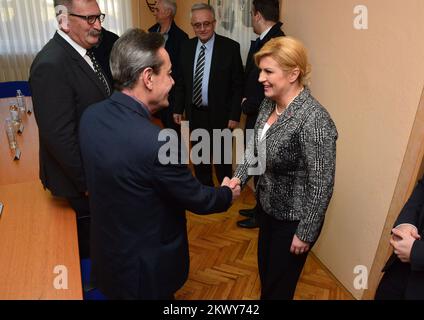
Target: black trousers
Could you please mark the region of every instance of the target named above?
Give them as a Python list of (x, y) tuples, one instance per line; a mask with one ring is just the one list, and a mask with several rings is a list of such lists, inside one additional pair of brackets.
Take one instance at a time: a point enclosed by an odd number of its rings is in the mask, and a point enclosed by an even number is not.
[(70, 204), (71, 208), (76, 212), (77, 218), (77, 227), (78, 237), (79, 251), (80, 259), (86, 259), (90, 257), (90, 214), (88, 197), (84, 195), (83, 196), (72, 198), (67, 199)]
[(391, 266), (387, 269), (382, 278), (376, 291), (375, 300), (402, 300), (406, 299), (406, 293), (408, 285), (411, 272), (411, 267), (409, 263), (403, 263), (398, 259), (396, 259)]
[(258, 265), (261, 284), (261, 300), (292, 300), (295, 292), (296, 286), (302, 270), (307, 258), (308, 253), (297, 255), (290, 253), (291, 244), (299, 222), (281, 221), (265, 213), (261, 207), (258, 200), (257, 211), (257, 217), (259, 225), (258, 254)]
[[(225, 164), (225, 151), (231, 152), (231, 160), (232, 158), (232, 150), (225, 150), (224, 140), (221, 138), (221, 155), (219, 163), (213, 163), (213, 128), (210, 117), (210, 109), (199, 110), (194, 105), (192, 108), (192, 117), (190, 125), (190, 131), (192, 132), (197, 129), (204, 129), (208, 131), (210, 139), (209, 147), (210, 155), (203, 155), (204, 151), (197, 153), (200, 157), (209, 159), (209, 163), (194, 164), (194, 169), (196, 177), (203, 185), (214, 186), (213, 179), (213, 171), (212, 166), (214, 166), (216, 175), (220, 185), (225, 177), (231, 178), (233, 173), (232, 168), (232, 163)], [(192, 148), (196, 146), (197, 144), (202, 142), (201, 138), (198, 142), (192, 142)]]

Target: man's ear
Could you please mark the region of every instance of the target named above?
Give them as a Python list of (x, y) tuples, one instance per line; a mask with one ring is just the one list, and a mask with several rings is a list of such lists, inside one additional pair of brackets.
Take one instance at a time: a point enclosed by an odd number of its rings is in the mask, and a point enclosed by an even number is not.
[(60, 29), (66, 33), (69, 33), (70, 30), (68, 22), (68, 9), (66, 6), (60, 5), (55, 7), (56, 14), (56, 18), (58, 22), (59, 26)]
[(147, 68), (141, 73), (139, 81), (140, 80), (143, 81), (143, 82), (145, 86), (148, 90), (153, 90), (153, 83), (152, 79), (153, 73), (153, 69), (151, 68)]

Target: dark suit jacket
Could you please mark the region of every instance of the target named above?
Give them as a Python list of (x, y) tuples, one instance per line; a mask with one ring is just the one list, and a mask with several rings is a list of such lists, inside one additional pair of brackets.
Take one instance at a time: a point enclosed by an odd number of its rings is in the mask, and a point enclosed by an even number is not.
[[(180, 53), (182, 44), (188, 39), (188, 35), (173, 22), (168, 33), (168, 39), (165, 45), (165, 49), (166, 49), (170, 57), (172, 65), (172, 77), (176, 80), (178, 77), (179, 70), (178, 67), (178, 62), (180, 58)], [(162, 120), (167, 127), (172, 127), (172, 113), (174, 112), (175, 98), (175, 87), (173, 87), (169, 94), (169, 107), (161, 110), (160, 112)], [(160, 24), (155, 24), (147, 31), (152, 32), (158, 32)], [(171, 113), (169, 117), (167, 113)]]
[[(411, 298), (424, 298), (424, 179), (421, 179), (418, 183), (409, 199), (403, 208), (399, 216), (394, 225), (394, 227), (404, 223), (412, 224), (417, 227), (419, 235), (421, 235), (421, 239), (414, 242), (411, 252), (410, 262), (411, 268), (411, 273), (409, 279), (409, 284), (407, 287), (406, 297)], [(394, 253), (389, 259), (383, 271), (387, 271), (398, 258)]]
[(230, 205), (232, 195), (230, 189), (226, 187), (217, 189), (201, 185), (193, 176), (186, 165), (162, 165), (158, 160), (158, 154), (164, 143), (159, 141), (160, 128), (151, 123), (148, 112), (131, 97), (116, 91), (110, 98), (91, 107), (85, 112), (81, 120), (80, 131), (80, 142), (90, 195), (91, 225), (91, 248), (92, 268), (97, 287), (110, 299), (156, 299), (167, 298), (182, 286), (187, 278), (189, 265), (189, 257), (186, 226), (185, 209), (198, 213), (209, 213), (226, 211)]
[(257, 118), (258, 117), (259, 107), (264, 98), (265, 98), (263, 85), (258, 81), (260, 72), (254, 61), (254, 55), (261, 50), (266, 42), (276, 37), (285, 36), (284, 32), (281, 29), (282, 23), (278, 21), (270, 30), (262, 40), (257, 44), (253, 41), (252, 41), (246, 62), (245, 73), (244, 92), (243, 97), (247, 98), (242, 105), (242, 112), (247, 115), (246, 124), (246, 129), (253, 129)]
[[(166, 43), (165, 47), (170, 57), (172, 65), (172, 70), (173, 76), (175, 79), (178, 72), (178, 63), (182, 44), (188, 39), (188, 35), (173, 22), (169, 31), (168, 32), (168, 39)], [(159, 28), (159, 24), (155, 24), (147, 31), (152, 32), (157, 32)]]
[(78, 131), (80, 117), (87, 106), (107, 98), (107, 93), (103, 85), (86, 61), (79, 55), (75, 49), (56, 33), (54, 37), (49, 41), (36, 57), (31, 67), (29, 81), (33, 97), (34, 111), (39, 131), (40, 178), (44, 186), (50, 190), (54, 196), (71, 197), (76, 197), (87, 190), (85, 180), (79, 148)]
[[(210, 120), (212, 128), (217, 129), (227, 128), (228, 120), (240, 121), (243, 78), (243, 68), (240, 53), (240, 45), (236, 42), (228, 38), (216, 34), (211, 64), (208, 92), (208, 97), (210, 113)], [(175, 112), (178, 114), (186, 113), (187, 120), (191, 121), (194, 65), (196, 49), (198, 38), (197, 37), (187, 41), (182, 47), (180, 57), (180, 73), (175, 85), (176, 95)]]
[(92, 49), (96, 58), (103, 70), (105, 75), (110, 83), (113, 83), (113, 80), (110, 68), (110, 55), (114, 44), (120, 37), (114, 33), (102, 28), (101, 41), (98, 46)]

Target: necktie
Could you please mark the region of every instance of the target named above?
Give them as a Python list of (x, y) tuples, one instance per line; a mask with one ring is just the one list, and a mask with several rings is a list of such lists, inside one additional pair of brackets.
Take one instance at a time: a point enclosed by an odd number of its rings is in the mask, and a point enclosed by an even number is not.
[(95, 73), (104, 86), (106, 91), (109, 96), (110, 94), (110, 88), (108, 83), (105, 77), (101, 68), (96, 59), (93, 51), (89, 50), (87, 51), (87, 55), (91, 60), (93, 64)]
[(193, 104), (199, 107), (201, 106), (202, 102), (202, 89), (203, 77), (205, 62), (205, 52), (206, 46), (202, 44), (201, 48), (200, 53), (199, 53), (196, 65), (195, 73), (193, 85)]

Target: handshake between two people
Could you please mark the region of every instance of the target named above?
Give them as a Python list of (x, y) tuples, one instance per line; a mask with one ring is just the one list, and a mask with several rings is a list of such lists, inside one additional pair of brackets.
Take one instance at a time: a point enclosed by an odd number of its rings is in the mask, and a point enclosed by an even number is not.
[(241, 191), (241, 182), (239, 178), (234, 177), (231, 179), (227, 177), (225, 177), (221, 185), (221, 187), (224, 187), (225, 186), (230, 188), (232, 192), (232, 200), (233, 202), (239, 198)]

